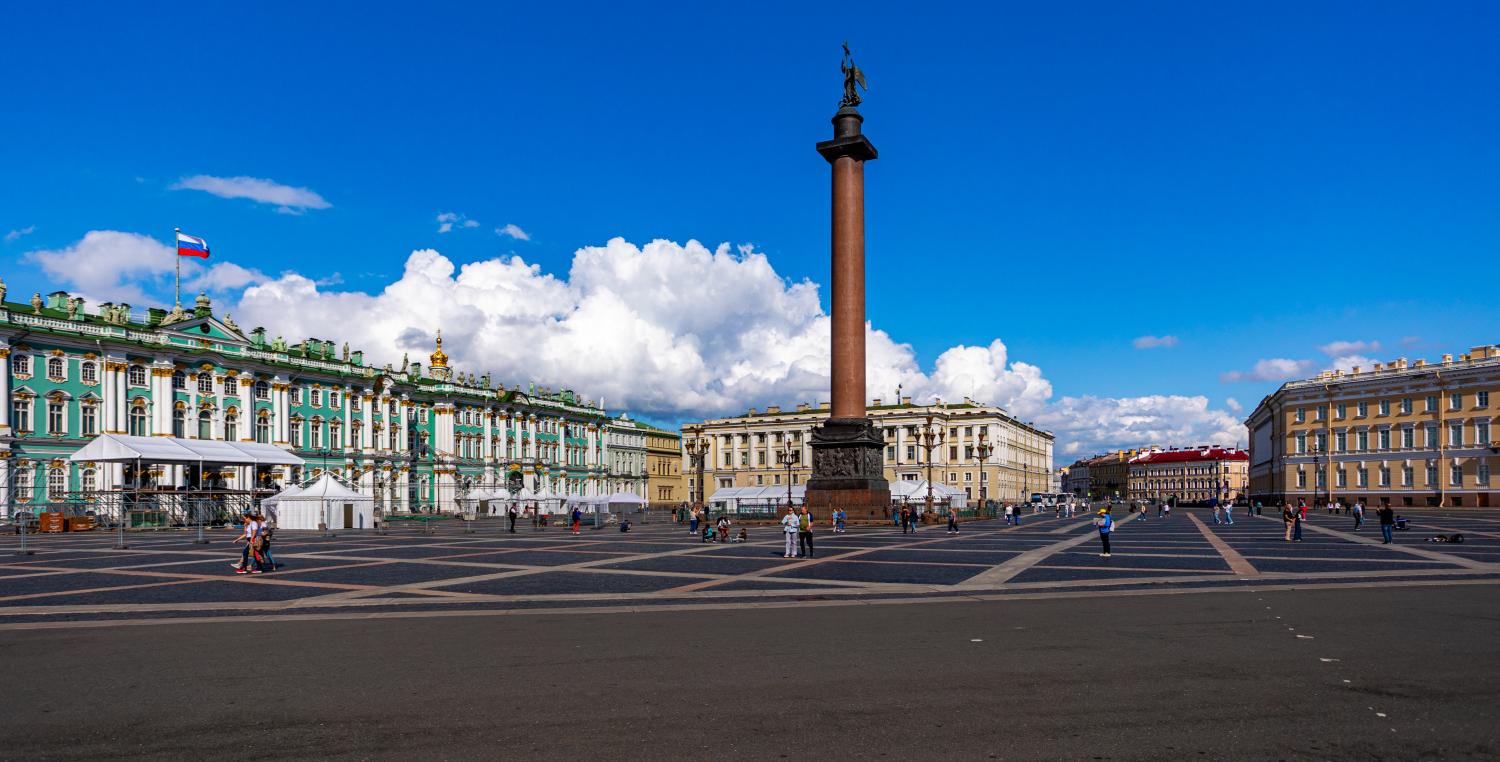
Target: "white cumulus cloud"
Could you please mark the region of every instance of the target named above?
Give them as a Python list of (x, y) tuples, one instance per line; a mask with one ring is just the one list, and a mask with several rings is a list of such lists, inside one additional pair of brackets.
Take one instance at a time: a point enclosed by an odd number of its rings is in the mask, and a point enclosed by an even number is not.
[(1225, 383), (1246, 382), (1277, 382), (1306, 377), (1318, 366), (1317, 361), (1302, 359), (1271, 358), (1258, 360), (1251, 371), (1230, 371), (1220, 374), (1220, 380)]
[(1330, 357), (1337, 357), (1353, 355), (1366, 352), (1378, 351), (1381, 347), (1380, 341), (1334, 341), (1319, 347), (1320, 351)]
[[(177, 255), (174, 249), (151, 237), (135, 233), (106, 230), (90, 231), (77, 243), (61, 249), (31, 251), (24, 255), (25, 260), (37, 265), (56, 283), (68, 286), (89, 300), (125, 301), (139, 306), (148, 300), (147, 293), (154, 293), (162, 277), (172, 273)], [(185, 263), (190, 273), (196, 267), (195, 263)]]
[(1138, 397), (1116, 398), (1088, 396), (1062, 398), (1048, 406), (1037, 418), (1037, 424), (1054, 432), (1060, 454), (1083, 456), (1118, 448), (1149, 445), (1186, 446), (1205, 444), (1236, 445), (1246, 442), (1245, 427), (1236, 417), (1225, 411), (1210, 408), (1205, 396), (1151, 395)]
[(455, 226), (462, 228), (469, 229), (476, 228), (481, 225), (478, 221), (471, 219), (460, 213), (450, 212), (437, 214), (436, 220), (439, 224), (437, 233), (442, 234), (451, 232)]
[(496, 234), (502, 237), (509, 237), (513, 239), (526, 241), (530, 241), (530, 235), (518, 226), (513, 223), (509, 223), (495, 230)]
[(1175, 346), (1179, 343), (1179, 339), (1174, 335), (1155, 336), (1149, 335), (1136, 337), (1131, 344), (1137, 349), (1170, 348)]
[(260, 203), (277, 205), (277, 212), (300, 215), (309, 209), (324, 209), (332, 207), (321, 195), (307, 188), (288, 186), (271, 180), (245, 176), (221, 177), (206, 175), (196, 175), (182, 178), (169, 187), (173, 190), (196, 190), (227, 199), (245, 198)]
[(4, 241), (11, 242), (16, 240), (26, 235), (33, 233), (36, 229), (35, 224), (24, 228), (14, 229), (11, 230), (3, 236)]

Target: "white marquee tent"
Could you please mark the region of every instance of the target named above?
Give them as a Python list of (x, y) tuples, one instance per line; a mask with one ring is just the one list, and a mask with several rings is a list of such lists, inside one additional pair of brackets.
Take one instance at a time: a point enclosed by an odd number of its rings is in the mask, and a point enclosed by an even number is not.
[(165, 437), (146, 437), (117, 434), (99, 434), (86, 445), (73, 453), (69, 458), (72, 462), (134, 462), (158, 464), (207, 464), (245, 466), (268, 465), (303, 465), (303, 459), (282, 448), (269, 444), (188, 439)]
[[(267, 500), (276, 500), (272, 505), (277, 527), (281, 529), (321, 529), (325, 524), (332, 529), (369, 529), (374, 527), (374, 501), (372, 496), (361, 494), (343, 485), (326, 472), (312, 483), (300, 488), (292, 487)], [(262, 501), (263, 510), (267, 501)], [(299, 490), (289, 495), (293, 489)]]

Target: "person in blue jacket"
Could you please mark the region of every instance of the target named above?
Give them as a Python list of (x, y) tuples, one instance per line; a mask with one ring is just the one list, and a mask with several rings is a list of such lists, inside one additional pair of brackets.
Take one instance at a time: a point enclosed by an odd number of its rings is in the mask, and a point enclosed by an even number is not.
[(1094, 523), (1098, 529), (1101, 541), (1102, 549), (1101, 557), (1110, 557), (1110, 535), (1112, 532), (1114, 523), (1111, 515), (1109, 506), (1107, 505), (1099, 510), (1099, 514)]

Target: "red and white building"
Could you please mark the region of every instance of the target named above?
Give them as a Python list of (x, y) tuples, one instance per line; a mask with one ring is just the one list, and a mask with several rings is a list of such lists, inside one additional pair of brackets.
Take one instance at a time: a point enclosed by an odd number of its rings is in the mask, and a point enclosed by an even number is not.
[(1129, 461), (1129, 496), (1131, 500), (1175, 498), (1179, 504), (1205, 503), (1212, 499), (1237, 500), (1245, 496), (1248, 484), (1249, 452), (1238, 448), (1215, 446), (1205, 446), (1194, 448), (1155, 450), (1140, 453)]

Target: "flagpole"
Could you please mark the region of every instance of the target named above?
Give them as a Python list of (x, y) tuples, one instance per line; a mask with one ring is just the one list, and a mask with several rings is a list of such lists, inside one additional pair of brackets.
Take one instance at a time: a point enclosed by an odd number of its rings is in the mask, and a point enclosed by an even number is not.
[(180, 228), (174, 228), (174, 257), (176, 268), (174, 284), (174, 306), (179, 309), (181, 308), (180, 293), (180, 271), (181, 255), (175, 248), (178, 243), (177, 235), (180, 235)]

